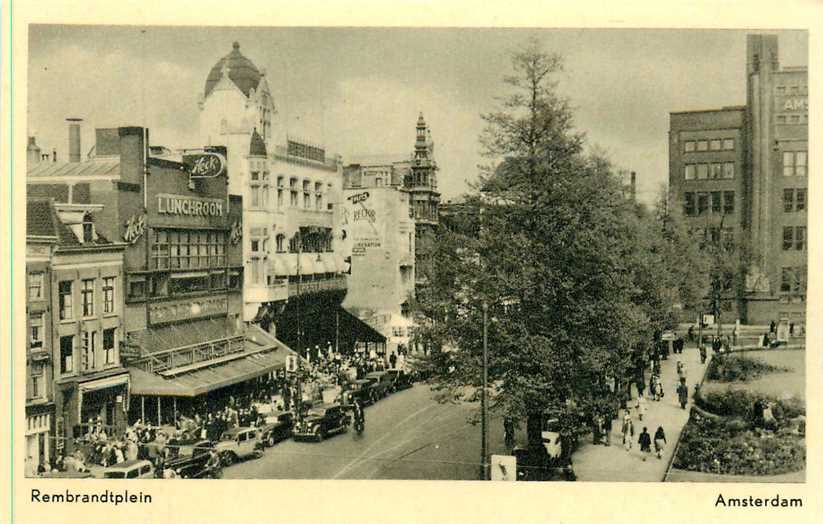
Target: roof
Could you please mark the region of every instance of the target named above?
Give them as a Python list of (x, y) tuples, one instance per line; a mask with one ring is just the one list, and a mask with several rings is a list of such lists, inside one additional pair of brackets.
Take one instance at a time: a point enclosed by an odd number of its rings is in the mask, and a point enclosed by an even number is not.
[(253, 63), (240, 52), (240, 46), (238, 42), (234, 42), (232, 51), (215, 63), (206, 80), (204, 91), (205, 96), (209, 95), (219, 81), (223, 74), (224, 65), (228, 67), (228, 76), (241, 91), (248, 97), (251, 90), (257, 88), (262, 77), (261, 73)]
[(260, 134), (257, 133), (256, 128), (252, 134), (250, 141), (250, 149), (249, 154), (252, 156), (267, 156), (266, 146), (264, 141)]
[(62, 176), (85, 177), (108, 177), (115, 176), (119, 177), (120, 173), (119, 168), (120, 161), (119, 157), (100, 157), (92, 160), (81, 162), (52, 162), (44, 161), (28, 165), (27, 176), (29, 178)]
[[(27, 198), (27, 236), (33, 236), (52, 237), (56, 238), (58, 245), (62, 247), (79, 247), (83, 245), (67, 226), (61, 222), (55, 209), (54, 203), (51, 199), (41, 198)], [(110, 243), (101, 236), (96, 244), (103, 243)]]
[(150, 329), (130, 333), (136, 343), (142, 347), (143, 351), (151, 353), (223, 339), (231, 336), (226, 327), (226, 322), (224, 318), (212, 319), (199, 320), (163, 326), (154, 326)]
[(350, 158), (346, 165), (375, 166), (385, 166), (408, 161), (410, 154), (375, 154), (373, 155), (356, 155)]

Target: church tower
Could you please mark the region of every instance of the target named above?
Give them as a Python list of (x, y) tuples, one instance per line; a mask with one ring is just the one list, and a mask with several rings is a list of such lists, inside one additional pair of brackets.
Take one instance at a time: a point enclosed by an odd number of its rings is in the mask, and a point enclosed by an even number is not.
[(421, 111), (416, 126), (416, 137), (410, 171), (406, 177), (405, 186), (410, 193), (411, 205), (416, 224), (415, 258), (417, 285), (422, 287), (426, 284), (432, 261), (431, 258), (432, 242), (439, 219), (438, 210), (440, 194), (437, 190), (437, 175), (438, 167), (434, 157), (434, 143), (424, 117)]

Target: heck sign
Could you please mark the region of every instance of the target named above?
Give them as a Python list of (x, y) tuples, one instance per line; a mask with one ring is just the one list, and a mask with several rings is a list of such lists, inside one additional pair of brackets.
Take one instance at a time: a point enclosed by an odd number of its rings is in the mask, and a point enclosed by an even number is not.
[(226, 161), (224, 157), (216, 153), (206, 153), (199, 155), (194, 155), (186, 159), (187, 163), (190, 163), (190, 172), (193, 177), (208, 178), (216, 177), (224, 173)]

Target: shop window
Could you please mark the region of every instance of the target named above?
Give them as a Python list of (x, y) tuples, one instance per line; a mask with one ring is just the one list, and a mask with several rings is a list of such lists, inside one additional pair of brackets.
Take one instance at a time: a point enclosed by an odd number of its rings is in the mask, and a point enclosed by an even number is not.
[(695, 150), (695, 142), (693, 141), (685, 141), (684, 144), (684, 152), (694, 152)]
[(209, 290), (209, 280), (208, 276), (195, 276), (197, 277), (175, 278), (171, 279), (169, 286), (171, 294), (178, 295), (189, 293), (205, 291)]
[(40, 313), (30, 315), (30, 341), (29, 345), (31, 349), (40, 349), (43, 347), (44, 333), (44, 314)]
[(801, 211), (805, 210), (807, 190), (804, 188), (797, 188), (795, 194), (795, 211)]
[(28, 278), (28, 294), (29, 300), (39, 300), (43, 298), (44, 273), (40, 272), (29, 273)]
[(723, 212), (726, 214), (730, 214), (734, 212), (735, 193), (732, 191), (725, 191), (723, 194), (724, 203), (723, 201)]
[(111, 328), (109, 329), (104, 329), (103, 334), (103, 342), (104, 362), (107, 366), (115, 363), (116, 328)]
[(72, 335), (60, 337), (60, 372), (63, 374), (72, 373), (74, 370), (73, 362), (74, 342), (74, 336)]
[(783, 227), (783, 239), (782, 248), (784, 251), (792, 249), (794, 242), (794, 227)]
[(727, 179), (734, 179), (735, 166), (733, 162), (727, 162), (723, 164), (723, 173), (722, 178)]
[(734, 142), (735, 142), (734, 138), (728, 138), (723, 140), (723, 149), (728, 151), (729, 150), (734, 150)]
[(115, 302), (115, 285), (116, 277), (103, 277), (103, 287), (104, 313), (109, 314), (114, 312)]
[(713, 151), (717, 151), (721, 150), (722, 146), (722, 141), (719, 139), (714, 139), (710, 141), (710, 149)]
[(695, 166), (692, 164), (687, 164), (684, 168), (684, 176), (685, 180), (694, 180), (695, 178)]
[(700, 179), (707, 179), (708, 177), (709, 169), (709, 165), (707, 164), (698, 164), (697, 167), (697, 178)]
[(73, 306), (72, 281), (61, 281), (58, 286), (59, 294), (59, 320), (68, 320), (73, 318)]

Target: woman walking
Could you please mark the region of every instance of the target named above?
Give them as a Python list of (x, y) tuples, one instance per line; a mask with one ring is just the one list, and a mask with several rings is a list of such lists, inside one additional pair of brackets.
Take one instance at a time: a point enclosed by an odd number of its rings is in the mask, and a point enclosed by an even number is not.
[(636, 408), (638, 415), (639, 420), (642, 421), (647, 408), (645, 397), (639, 395), (636, 402)]
[[(640, 446), (640, 451), (643, 453), (651, 453), (651, 437), (648, 432), (647, 427), (643, 427), (642, 433), (640, 434), (638, 442)], [(646, 456), (644, 454), (643, 458), (644, 462), (646, 460)]]
[(677, 392), (680, 405), (681, 405), (681, 409), (685, 409), (688, 402), (688, 388), (684, 381), (679, 384), (677, 388)]
[(623, 419), (622, 424), (621, 430), (623, 439), (623, 444), (627, 452), (631, 450), (632, 446), (632, 442), (634, 434), (634, 428), (633, 423), (629, 409), (626, 409)]
[(664, 451), (666, 443), (667, 443), (665, 433), (662, 427), (663, 426), (659, 426), (655, 433), (654, 440), (655, 450), (659, 459), (661, 459)]

